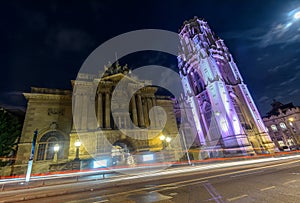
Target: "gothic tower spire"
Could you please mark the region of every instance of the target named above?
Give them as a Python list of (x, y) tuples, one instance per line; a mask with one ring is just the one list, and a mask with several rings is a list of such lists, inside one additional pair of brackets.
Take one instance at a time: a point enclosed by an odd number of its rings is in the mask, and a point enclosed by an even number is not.
[(188, 104), (192, 110), (189, 116), (190, 120), (194, 122), (194, 130), (199, 137), (201, 148), (209, 154), (203, 156), (215, 157), (224, 156), (229, 156), (239, 154), (246, 155), (267, 152), (265, 151), (273, 152), (274, 147), (263, 123), (261, 117), (232, 57), (223, 40), (214, 34), (206, 22), (195, 17), (194, 19), (185, 22), (181, 29), (179, 34), (181, 43), (181, 49), (178, 58), (178, 62), (179, 70), (186, 96)]

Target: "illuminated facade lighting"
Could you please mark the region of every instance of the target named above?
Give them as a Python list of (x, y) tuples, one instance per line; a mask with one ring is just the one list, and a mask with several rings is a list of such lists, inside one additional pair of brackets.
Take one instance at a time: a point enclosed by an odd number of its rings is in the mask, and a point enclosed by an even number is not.
[[(200, 147), (207, 153), (204, 156), (214, 157), (225, 156), (229, 154), (245, 154), (265, 153), (265, 151), (274, 152), (274, 145), (270, 137), (267, 132), (260, 115), (233, 58), (223, 40), (214, 34), (206, 22), (195, 17), (195, 18), (185, 22), (179, 33), (181, 46), (181, 50), (178, 59), (178, 65), (183, 87), (185, 91), (186, 104), (192, 110), (188, 116), (189, 122), (192, 123), (193, 132), (196, 132)], [(254, 152), (254, 148), (260, 148), (261, 146), (264, 150)], [(223, 149), (215, 154), (216, 149)]]

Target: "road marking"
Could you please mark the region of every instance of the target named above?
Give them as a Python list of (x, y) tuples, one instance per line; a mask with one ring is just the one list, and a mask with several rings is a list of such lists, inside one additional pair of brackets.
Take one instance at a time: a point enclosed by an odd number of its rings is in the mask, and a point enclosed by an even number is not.
[(270, 186), (272, 187), (268, 187), (260, 189), (260, 191), (263, 191), (275, 188), (275, 186)]
[(94, 202), (92, 203), (99, 203), (108, 202), (110, 200), (103, 200)]
[(259, 171), (248, 173), (244, 173), (236, 175), (230, 176), (233, 177), (237, 177), (241, 176), (254, 174), (264, 172), (264, 170), (260, 171)]
[(239, 196), (227, 199), (227, 200), (231, 202), (232, 201), (233, 201), (246, 197), (248, 197), (248, 195), (246, 194)]
[(180, 185), (176, 186), (178, 187), (182, 187), (194, 185), (208, 182), (207, 180), (203, 180), (205, 181), (194, 182)]
[(292, 180), (290, 181), (288, 181), (284, 183), (282, 184), (285, 185), (292, 183), (297, 181), (296, 180)]
[(212, 197), (213, 200), (218, 203), (224, 203), (224, 200), (223, 202), (222, 197), (216, 190), (212, 185), (211, 183), (207, 183), (203, 184), (203, 185), (208, 192)]
[(171, 190), (174, 189), (172, 190), (179, 188), (177, 187), (168, 187), (164, 188), (156, 190), (150, 191), (149, 193), (159, 192), (167, 190)]

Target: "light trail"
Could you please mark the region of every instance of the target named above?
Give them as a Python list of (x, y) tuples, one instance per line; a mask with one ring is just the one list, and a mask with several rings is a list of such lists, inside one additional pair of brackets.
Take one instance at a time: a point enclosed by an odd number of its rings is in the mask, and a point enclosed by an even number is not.
[[(300, 155), (289, 155), (291, 156), (277, 157), (273, 157), (261, 158), (250, 160), (245, 160), (237, 161), (222, 163), (214, 163), (203, 166), (184, 166), (184, 167), (168, 169), (167, 171), (159, 171), (155, 172), (151, 171), (143, 172), (142, 174), (138, 174), (130, 176), (120, 177), (118, 176), (114, 179), (121, 180), (127, 180), (146, 177), (162, 175), (173, 175), (181, 173), (186, 173), (193, 172), (202, 171), (210, 169), (214, 169), (230, 167), (237, 166), (259, 163), (277, 161), (281, 160), (294, 159), (300, 158)], [(33, 176), (31, 180), (41, 180), (58, 179), (63, 178), (84, 176), (93, 175), (102, 175), (103, 173), (108, 174), (113, 172), (120, 173), (125, 172), (129, 170), (149, 169), (149, 166), (140, 167), (132, 168), (127, 168), (115, 169), (112, 171), (108, 170), (96, 171), (88, 171), (72, 173), (62, 174), (49, 175), (41, 176)], [(26, 178), (13, 178), (11, 179), (4, 179), (0, 180), (0, 184), (19, 183), (23, 182)], [(164, 165), (159, 166), (163, 167)], [(156, 168), (156, 166), (152, 168)]]

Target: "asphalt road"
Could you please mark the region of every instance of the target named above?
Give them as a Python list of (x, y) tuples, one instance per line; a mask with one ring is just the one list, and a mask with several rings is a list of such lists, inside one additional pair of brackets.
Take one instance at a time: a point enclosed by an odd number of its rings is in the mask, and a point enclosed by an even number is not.
[[(91, 183), (80, 183), (83, 185), (73, 184), (67, 184), (59, 186), (52, 186), (51, 189), (46, 187), (41, 188), (38, 194), (44, 194), (44, 198), (28, 200), (23, 202), (41, 203), (42, 202), (77, 202), (81, 203), (90, 202), (106, 202), (119, 203), (124, 202), (128, 203), (169, 202), (183, 203), (210, 202), (263, 202), (278, 203), (276, 202), (295, 203), (300, 202), (300, 158), (283, 160), (268, 162), (264, 162), (247, 165), (237, 166), (199, 171), (191, 171), (184, 174), (184, 168), (175, 170), (182, 170), (182, 173), (153, 177), (149, 179), (143, 178), (137, 182), (132, 182), (123, 180), (119, 183), (107, 184), (101, 186)], [(84, 190), (70, 194), (66, 194), (66, 190), (70, 187), (74, 188), (77, 187), (86, 188)], [(20, 193), (15, 196), (22, 196)], [(53, 194), (49, 195), (49, 191)], [(53, 195), (56, 191), (56, 196)], [(23, 196), (28, 194), (24, 193)]]

